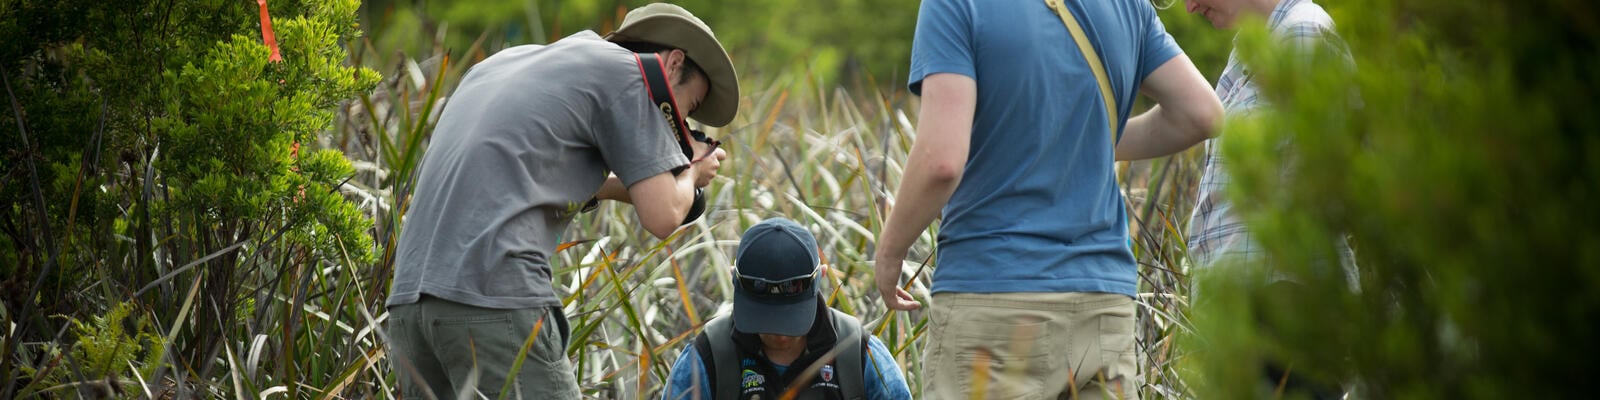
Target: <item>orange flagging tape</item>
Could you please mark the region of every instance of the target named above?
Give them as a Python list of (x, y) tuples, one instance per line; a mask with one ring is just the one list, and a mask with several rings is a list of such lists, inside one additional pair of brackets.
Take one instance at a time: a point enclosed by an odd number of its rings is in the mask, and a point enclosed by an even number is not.
[(281, 62), (282, 58), (280, 54), (271, 25), (266, 0), (257, 0), (260, 10), (262, 33), (265, 45), (269, 48), (270, 52), (269, 61), (274, 62)]

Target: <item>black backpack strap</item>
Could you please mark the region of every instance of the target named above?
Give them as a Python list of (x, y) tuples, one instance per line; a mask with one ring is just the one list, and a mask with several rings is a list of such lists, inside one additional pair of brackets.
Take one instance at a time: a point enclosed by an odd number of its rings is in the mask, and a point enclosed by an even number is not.
[(695, 340), (694, 345), (702, 361), (711, 387), (714, 399), (735, 399), (740, 395), (741, 370), (737, 348), (732, 337), (732, 317), (722, 316), (709, 321)]
[[(636, 53), (635, 57), (638, 62), (646, 84), (647, 91), (651, 98), (652, 103), (662, 112), (671, 130), (670, 134), (674, 136), (686, 158), (694, 160), (694, 152), (690, 142), (694, 137), (684, 120), (681, 112), (677, 110), (672, 91), (664, 71), (665, 66), (659, 55), (652, 53)], [(680, 172), (682, 168), (673, 170), (675, 175)]]
[(863, 356), (868, 337), (864, 332), (858, 319), (841, 311), (828, 307), (832, 315), (832, 321), (838, 345), (844, 346), (835, 362), (840, 391), (847, 399), (865, 399), (865, 360)]

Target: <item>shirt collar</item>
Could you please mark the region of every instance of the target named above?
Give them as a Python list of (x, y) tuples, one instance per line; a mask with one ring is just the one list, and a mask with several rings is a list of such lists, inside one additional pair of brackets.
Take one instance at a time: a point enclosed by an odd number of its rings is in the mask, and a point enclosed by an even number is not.
[(1270, 30), (1276, 29), (1287, 17), (1290, 11), (1297, 5), (1303, 1), (1309, 0), (1280, 0), (1269, 16), (1267, 28)]
[[(1295, 6), (1304, 1), (1310, 0), (1280, 0), (1271, 13), (1267, 22), (1267, 27), (1269, 32), (1275, 30), (1287, 17), (1289, 13)], [(1239, 33), (1235, 33), (1231, 43), (1236, 47)]]

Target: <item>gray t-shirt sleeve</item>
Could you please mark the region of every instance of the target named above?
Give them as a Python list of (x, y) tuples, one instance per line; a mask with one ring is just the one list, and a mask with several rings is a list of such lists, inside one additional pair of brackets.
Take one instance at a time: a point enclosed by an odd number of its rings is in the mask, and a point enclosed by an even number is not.
[(621, 91), (612, 97), (596, 119), (598, 127), (594, 130), (595, 142), (606, 164), (621, 180), (625, 186), (630, 186), (646, 178), (670, 171), (674, 168), (688, 164), (688, 160), (683, 154), (661, 111), (653, 105), (647, 93), (642, 76), (636, 73), (620, 78), (628, 80)]

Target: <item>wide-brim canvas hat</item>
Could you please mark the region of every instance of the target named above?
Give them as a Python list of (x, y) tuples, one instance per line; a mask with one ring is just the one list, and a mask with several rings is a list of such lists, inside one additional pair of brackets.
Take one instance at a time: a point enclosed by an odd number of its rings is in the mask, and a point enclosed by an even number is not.
[[(742, 237), (735, 260), (738, 274), (772, 282), (786, 280), (815, 274), (819, 266), (819, 256), (814, 236), (794, 221), (783, 218), (772, 218), (752, 226)], [(740, 332), (756, 334), (774, 334), (788, 336), (804, 336), (809, 332), (818, 312), (818, 292), (814, 281), (809, 289), (794, 296), (765, 296), (746, 292), (736, 282), (733, 305), (734, 328)]]
[(665, 3), (654, 3), (634, 9), (627, 13), (619, 27), (604, 38), (613, 42), (646, 42), (683, 50), (705, 73), (709, 82), (709, 88), (705, 97), (698, 107), (689, 117), (708, 125), (720, 127), (729, 124), (737, 112), (739, 90), (737, 76), (729, 56), (707, 25), (682, 7)]

